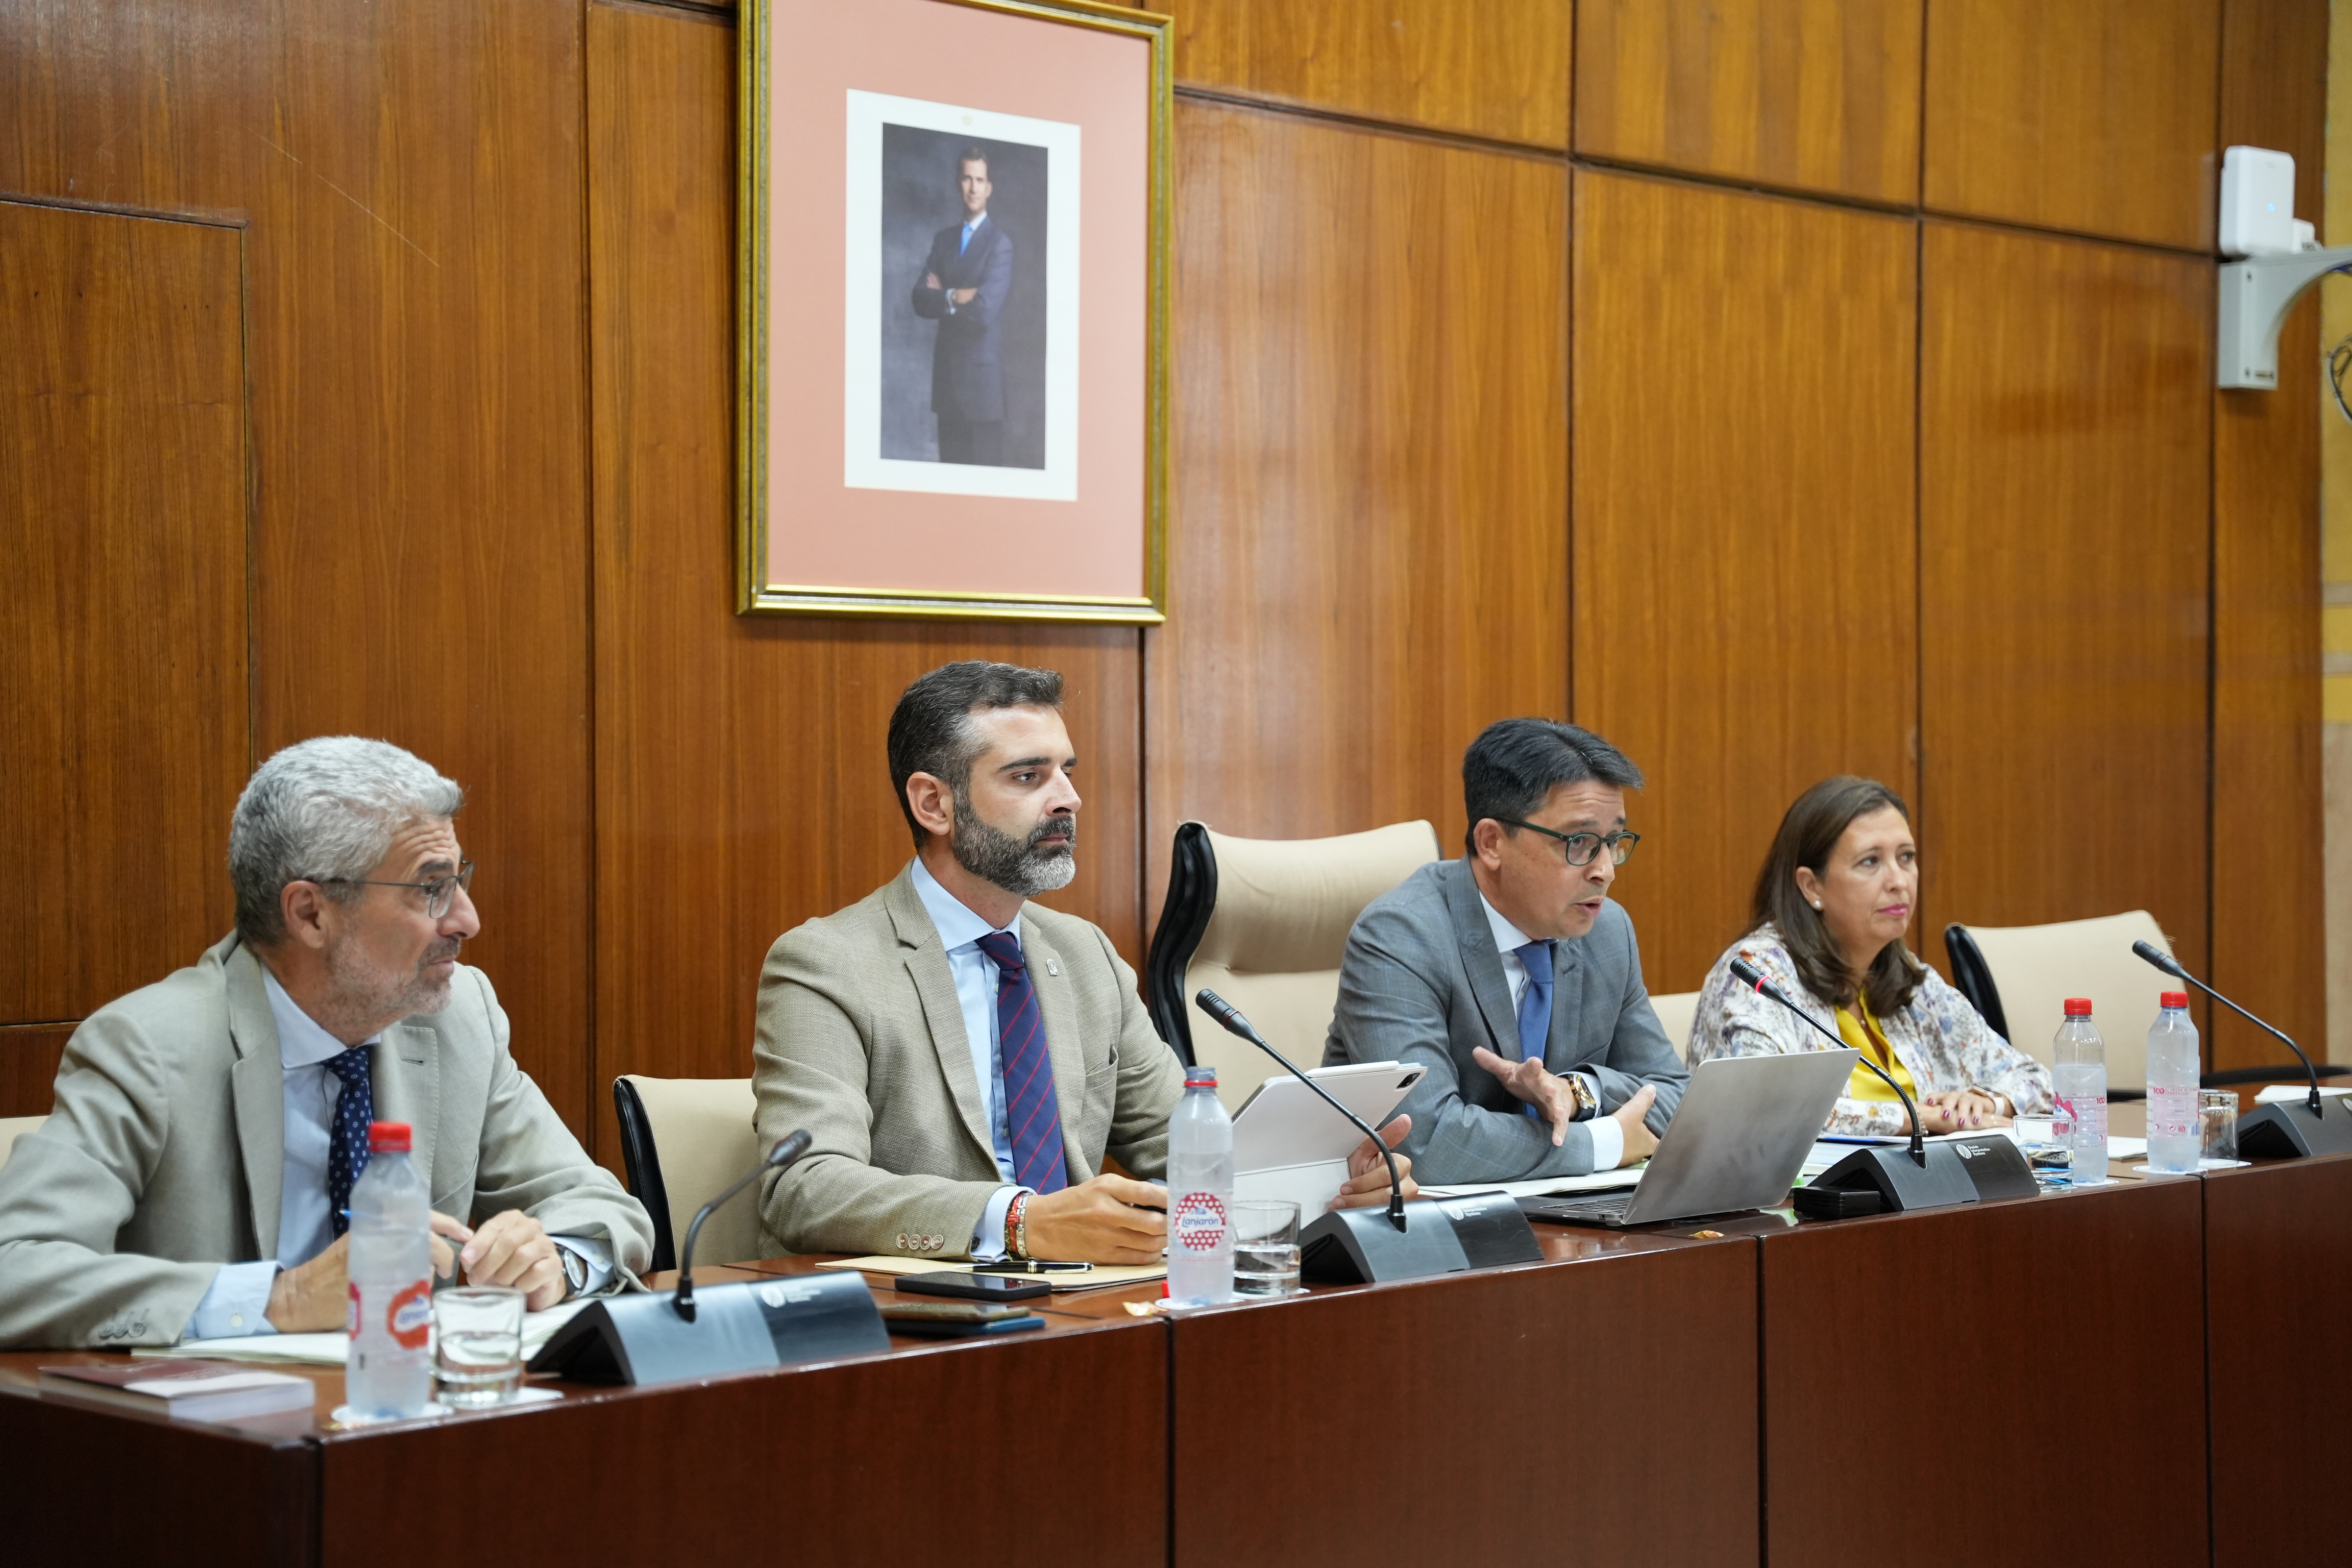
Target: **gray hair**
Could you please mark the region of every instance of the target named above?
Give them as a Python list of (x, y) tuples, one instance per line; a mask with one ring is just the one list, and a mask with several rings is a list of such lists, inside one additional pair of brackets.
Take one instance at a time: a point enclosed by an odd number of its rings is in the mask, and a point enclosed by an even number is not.
[(464, 790), (413, 753), (384, 742), (353, 736), (316, 737), (283, 749), (265, 761), (249, 781), (234, 809), (228, 863), (236, 897), (236, 931), (248, 945), (271, 946), (287, 937), (279, 897), (286, 885), (300, 879), (320, 882), (330, 898), (348, 907), (365, 890), (352, 880), (366, 878), (381, 861), (395, 834), (422, 820), (449, 820), (463, 805)]
[(964, 660), (943, 665), (917, 679), (904, 690), (889, 721), (887, 742), (892, 784), (919, 851), (929, 837), (915, 817), (906, 795), (908, 783), (916, 773), (926, 773), (946, 781), (961, 802), (967, 792), (972, 764), (982, 749), (971, 718), (973, 711), (1021, 706), (1062, 707), (1064, 684), (1058, 672), (981, 660)]

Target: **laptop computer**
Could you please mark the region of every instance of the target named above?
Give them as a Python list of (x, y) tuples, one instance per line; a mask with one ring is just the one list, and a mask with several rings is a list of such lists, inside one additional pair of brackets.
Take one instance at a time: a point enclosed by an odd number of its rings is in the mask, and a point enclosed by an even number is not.
[(1756, 1209), (1777, 1204), (1788, 1194), (1860, 1058), (1849, 1047), (1781, 1055), (1712, 1058), (1698, 1065), (1672, 1121), (1633, 1192), (1600, 1197), (1552, 1196), (1521, 1197), (1517, 1203), (1529, 1219), (1552, 1223), (1629, 1226)]

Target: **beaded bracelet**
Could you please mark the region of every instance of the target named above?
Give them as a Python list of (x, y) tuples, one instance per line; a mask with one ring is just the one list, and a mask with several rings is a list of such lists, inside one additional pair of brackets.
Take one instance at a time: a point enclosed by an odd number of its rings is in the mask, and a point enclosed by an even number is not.
[(1006, 1250), (1013, 1258), (1028, 1257), (1025, 1242), (1025, 1211), (1030, 1194), (1024, 1192), (1015, 1194), (1006, 1211), (1004, 1243)]

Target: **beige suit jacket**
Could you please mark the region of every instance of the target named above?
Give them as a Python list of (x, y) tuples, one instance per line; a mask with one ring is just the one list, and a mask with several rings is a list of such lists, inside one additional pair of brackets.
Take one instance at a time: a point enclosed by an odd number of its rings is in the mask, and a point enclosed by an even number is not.
[[(165, 1345), (175, 1342), (223, 1264), (276, 1257), (283, 1157), (283, 1071), (259, 961), (232, 934), (187, 968), (106, 1005), (75, 1030), (58, 1069), (54, 1112), (41, 1128), (19, 1140), (0, 1175), (0, 1347)], [(521, 1208), (554, 1233), (607, 1239), (620, 1268), (641, 1271), (651, 1255), (651, 1225), (643, 1208), (592, 1161), (508, 1051), (509, 1025), (486, 976), (460, 964), (446, 1009), (385, 1028), (372, 1069), (376, 1115), (413, 1125), (413, 1156), (438, 1211), (478, 1224), (498, 1212)]]
[[(913, 887), (910, 868), (856, 905), (785, 932), (772, 947), (761, 975), (755, 1053), (758, 1133), (763, 1148), (803, 1126), (814, 1136), (810, 1153), (790, 1170), (762, 1178), (763, 1229), (785, 1251), (966, 1257), (975, 1225), (1002, 1183), (961, 1007), (941, 940)], [(1031, 902), (1022, 911), (1023, 947), (1049, 1045), (1071, 1184), (1097, 1175), (1107, 1152), (1137, 1178), (1164, 1173), (1167, 1120), (1182, 1093), (1182, 1064), (1153, 1030), (1129, 970), (1097, 927)]]

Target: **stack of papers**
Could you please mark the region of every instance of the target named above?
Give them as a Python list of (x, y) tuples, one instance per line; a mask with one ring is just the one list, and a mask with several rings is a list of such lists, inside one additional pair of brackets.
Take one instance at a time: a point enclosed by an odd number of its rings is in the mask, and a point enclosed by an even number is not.
[(1520, 1181), (1444, 1185), (1422, 1184), (1419, 1191), (1423, 1197), (1448, 1198), (1498, 1193), (1516, 1198), (1574, 1193), (1589, 1193), (1630, 1190), (1638, 1185), (1643, 1167), (1639, 1165), (1577, 1175), (1557, 1176)]
[[(1164, 1264), (1143, 1266), (1093, 1265), (1085, 1271), (1008, 1275), (1024, 1281), (1046, 1283), (1056, 1292), (1128, 1285), (1163, 1279), (1167, 1271)], [(892, 1275), (940, 1272), (971, 1272), (975, 1266), (970, 1261), (947, 1261), (882, 1255), (876, 1255), (819, 1263), (817, 1268)]]
[[(348, 1335), (340, 1330), (331, 1331), (242, 1336), (185, 1342), (173, 1346), (134, 1349), (134, 1356), (231, 1360), (269, 1363), (342, 1367), (347, 1361)], [(587, 1304), (576, 1300), (525, 1317), (521, 1345), (522, 1359), (528, 1363), (563, 1322)]]

